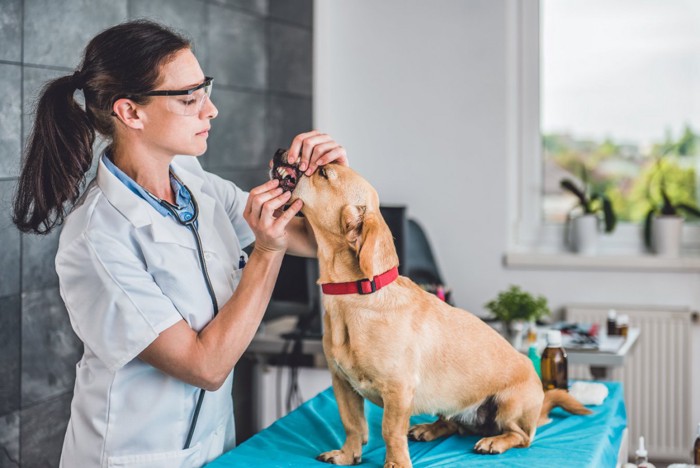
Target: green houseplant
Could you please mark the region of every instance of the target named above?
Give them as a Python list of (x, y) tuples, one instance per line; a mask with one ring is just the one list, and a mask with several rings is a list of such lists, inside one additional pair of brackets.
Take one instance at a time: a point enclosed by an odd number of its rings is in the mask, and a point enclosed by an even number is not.
[[(560, 185), (563, 190), (571, 193), (578, 199), (578, 203), (568, 215), (565, 236), (565, 240), (577, 253), (588, 255), (597, 253), (597, 249), (599, 225), (599, 213), (603, 213), (604, 232), (609, 233), (615, 229), (617, 219), (610, 200), (604, 193), (594, 193), (588, 181), (587, 172), (583, 165), (581, 171), (582, 188), (569, 178), (565, 178), (560, 181)], [(580, 212), (575, 216), (571, 216), (576, 210)]]
[(586, 180), (585, 175), (583, 178), (584, 187), (580, 189), (571, 179), (565, 178), (560, 181), (560, 185), (562, 189), (571, 193), (577, 197), (579, 201), (579, 205), (584, 214), (595, 214), (599, 212), (603, 213), (604, 224), (606, 233), (613, 232), (615, 228), (617, 219), (610, 200), (605, 194), (599, 193), (591, 193), (590, 187)]
[(520, 320), (525, 322), (534, 321), (546, 315), (550, 314), (546, 298), (542, 296), (535, 297), (529, 293), (522, 290), (519, 286), (511, 285), (507, 290), (499, 292), (496, 298), (485, 304), (485, 308), (489, 310), (495, 318), (503, 322), (508, 337), (512, 339), (514, 322)]

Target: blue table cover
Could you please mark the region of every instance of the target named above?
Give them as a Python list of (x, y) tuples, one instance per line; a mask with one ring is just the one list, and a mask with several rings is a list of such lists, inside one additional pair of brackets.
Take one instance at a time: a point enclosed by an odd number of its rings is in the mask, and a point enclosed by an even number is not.
[[(474, 452), (473, 447), (480, 437), (455, 435), (430, 442), (409, 441), (409, 450), (414, 467), (489, 467), (500, 466), (529, 468), (566, 467), (615, 467), (626, 423), (626, 414), (621, 383), (603, 382), (609, 388), (609, 395), (601, 406), (588, 406), (595, 414), (584, 416), (571, 415), (558, 408), (550, 413), (551, 422), (538, 428), (534, 442), (530, 448), (514, 448), (500, 455), (482, 455)], [(267, 428), (207, 465), (207, 468), (226, 467), (327, 467), (332, 465), (314, 460), (322, 452), (338, 449), (342, 446), (345, 436), (332, 388), (328, 388)], [(383, 409), (365, 400), (365, 412), (369, 426), (369, 442), (364, 446), (361, 466), (383, 466), (385, 455), (385, 445), (380, 433)], [(411, 417), (411, 424), (431, 422), (437, 418), (428, 414)]]

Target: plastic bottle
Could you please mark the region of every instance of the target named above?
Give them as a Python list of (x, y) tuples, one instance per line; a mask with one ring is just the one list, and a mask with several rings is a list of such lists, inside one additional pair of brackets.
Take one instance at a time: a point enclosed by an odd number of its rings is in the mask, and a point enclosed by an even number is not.
[(568, 390), (568, 374), (567, 355), (562, 346), (562, 339), (560, 330), (549, 330), (547, 333), (547, 345), (542, 354), (540, 364), (542, 381), (544, 390), (548, 390), (556, 388)]
[(635, 462), (638, 466), (643, 463), (648, 463), (648, 455), (646, 449), (645, 450), (644, 437), (640, 436), (637, 450), (635, 452), (636, 457)]
[(532, 363), (539, 378), (541, 378), (541, 359), (537, 351), (537, 347), (535, 343), (531, 343), (528, 349), (528, 356)]
[(617, 314), (615, 309), (609, 309), (607, 315), (607, 335), (612, 336), (617, 334), (616, 322), (616, 318)]
[(629, 326), (629, 316), (624, 314), (618, 316), (616, 321), (617, 335), (620, 335), (626, 338), (628, 334)]
[(697, 429), (697, 437), (694, 444), (694, 464), (696, 465), (700, 465), (700, 424), (699, 422)]
[(635, 462), (638, 468), (655, 468), (655, 466), (648, 461), (648, 454), (646, 448), (645, 450), (644, 437), (640, 436), (639, 440), (639, 444), (637, 449), (635, 452), (636, 459)]

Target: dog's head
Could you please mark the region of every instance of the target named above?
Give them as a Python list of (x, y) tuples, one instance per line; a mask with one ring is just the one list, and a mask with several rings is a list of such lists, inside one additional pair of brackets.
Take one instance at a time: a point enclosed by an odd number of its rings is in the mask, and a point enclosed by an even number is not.
[(329, 164), (319, 168), (310, 176), (304, 176), (292, 165), (286, 164), (286, 155), (275, 156), (279, 163), (273, 163), (272, 176), (279, 179), (284, 188), (289, 187), (293, 190), (290, 203), (299, 198), (304, 204), (301, 211), (309, 222), (320, 245), (329, 246), (332, 250), (351, 249), (357, 257), (362, 274), (369, 279), (399, 264), (390, 230), (381, 215), (379, 208), (379, 200), (376, 190), (362, 177), (350, 168), (336, 164)]

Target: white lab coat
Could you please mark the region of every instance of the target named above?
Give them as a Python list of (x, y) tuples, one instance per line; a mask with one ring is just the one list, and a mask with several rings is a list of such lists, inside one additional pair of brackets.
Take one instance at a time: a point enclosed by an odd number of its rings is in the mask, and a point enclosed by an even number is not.
[[(60, 459), (62, 467), (185, 467), (200, 466), (233, 447), (235, 442), (232, 400), (232, 373), (218, 391), (206, 393), (190, 448), (182, 451), (200, 389), (163, 373), (136, 357), (162, 332), (184, 318), (195, 331), (201, 330), (213, 317), (213, 309), (197, 256), (195, 240), (190, 230), (170, 217), (164, 217), (115, 177), (100, 160), (96, 177), (66, 220), (60, 238), (56, 262), (61, 294), (69, 314), (72, 327), (84, 344), (84, 355), (76, 367), (76, 380), (70, 418)], [(195, 157), (177, 156), (171, 166), (199, 204), (199, 229), (208, 270), (219, 306), (227, 302), (240, 281), (239, 257), (244, 254), (241, 249), (255, 239), (242, 214), (248, 195), (233, 184), (203, 170)]]

